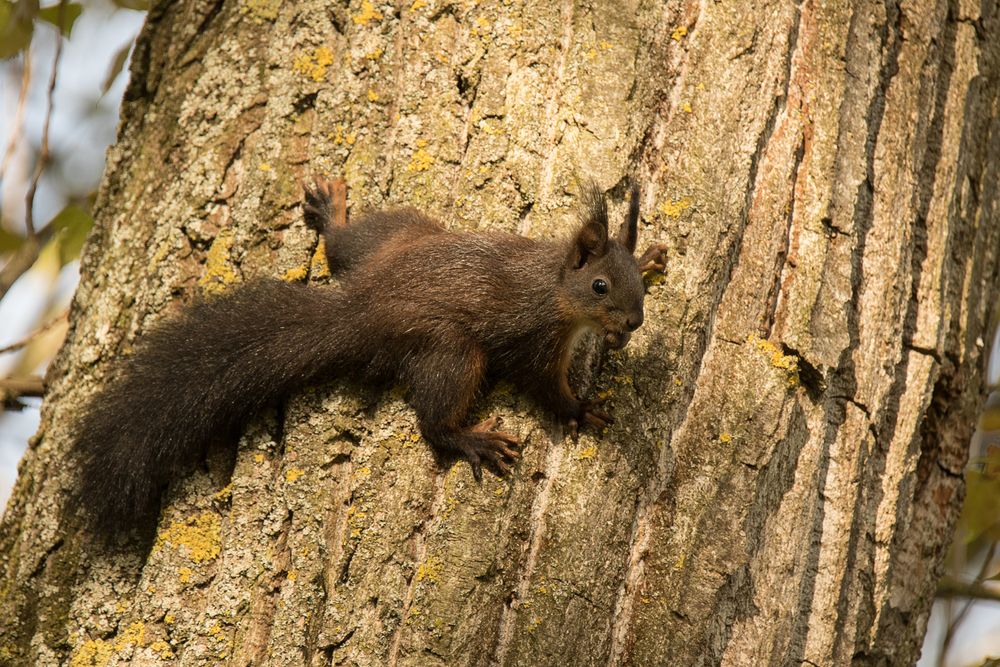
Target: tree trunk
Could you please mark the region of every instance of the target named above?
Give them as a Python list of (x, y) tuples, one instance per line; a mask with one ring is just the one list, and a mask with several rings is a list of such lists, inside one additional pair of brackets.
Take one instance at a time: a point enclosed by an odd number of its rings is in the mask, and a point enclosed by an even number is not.
[[(661, 665), (912, 664), (917, 658), (941, 562), (960, 506), (968, 436), (982, 390), (983, 337), (998, 288), (1000, 125), (1000, 16), (997, 1), (877, 2), (477, 2), (352, 0), (350, 7), (318, 2), (176, 0), (152, 8), (135, 52), (117, 145), (111, 150), (65, 347), (49, 371), (49, 395), (0, 529), (0, 660), (21, 664), (446, 665)], [(301, 183), (320, 173), (346, 176), (352, 209), (415, 204), (454, 228), (503, 229), (541, 238), (569, 233), (579, 178), (593, 177), (621, 202), (630, 173), (643, 184), (641, 244), (661, 240), (671, 247), (667, 277), (649, 290), (645, 325), (624, 352), (611, 356), (590, 392), (606, 391), (618, 423), (602, 436), (572, 439), (528, 400), (501, 387), (481, 404), (527, 443), (513, 478), (474, 481), (466, 463), (439, 469), (398, 393), (342, 384), (306, 390), (251, 423), (241, 441), (230, 481), (224, 454), (171, 487), (151, 553), (101, 554), (83, 539), (62, 499), (74, 477), (65, 464), (75, 417), (106, 375), (109, 361), (184, 302), (265, 275), (328, 283), (315, 236), (301, 221)]]

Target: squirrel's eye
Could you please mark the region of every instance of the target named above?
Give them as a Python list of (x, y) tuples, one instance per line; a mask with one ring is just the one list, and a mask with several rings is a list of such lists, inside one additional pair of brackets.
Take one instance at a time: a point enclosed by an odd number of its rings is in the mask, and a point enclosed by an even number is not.
[(606, 281), (602, 279), (598, 278), (593, 281), (592, 285), (593, 291), (599, 295), (606, 295), (608, 292), (608, 285)]

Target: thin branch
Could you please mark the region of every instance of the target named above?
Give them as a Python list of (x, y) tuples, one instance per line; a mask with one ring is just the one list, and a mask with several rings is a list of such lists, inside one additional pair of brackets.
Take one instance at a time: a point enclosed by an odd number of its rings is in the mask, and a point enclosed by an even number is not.
[(0, 271), (0, 300), (4, 297), (13, 284), (25, 273), (31, 268), (38, 257), (40, 249), (37, 240), (33, 238), (26, 239)]
[(35, 171), (26, 196), (25, 211), (25, 223), (28, 239), (34, 239), (36, 234), (34, 226), (33, 215), (34, 198), (40, 178), (46, 167), (50, 158), (49, 139), (49, 132), (53, 109), (53, 101), (63, 43), (62, 32), (62, 25), (65, 14), (66, 0), (60, 0), (57, 15), (57, 38), (52, 69), (47, 92), (47, 107), (42, 136), (41, 147)]
[(945, 577), (939, 583), (936, 592), (936, 596), (940, 598), (969, 598), (975, 600), (995, 601), (1000, 602), (1000, 590), (986, 586), (981, 583), (975, 582), (965, 582), (949, 577)]
[(44, 380), (41, 376), (33, 375), (19, 378), (4, 378), (0, 379), (0, 393), (7, 394), (7, 398), (26, 397), (40, 397), (44, 396), (45, 390), (45, 385)]
[(1, 301), (14, 283), (33, 266), (38, 257), (40, 250), (52, 235), (54, 230), (52, 225), (48, 224), (36, 233), (34, 237), (29, 237), (0, 270), (0, 299)]
[(67, 318), (69, 310), (65, 309), (60, 314), (44, 323), (29, 335), (14, 343), (0, 349), (0, 355), (7, 354), (21, 349), (29, 344), (40, 335)]
[[(977, 597), (969, 596), (964, 603), (958, 613), (952, 617), (950, 613), (950, 603), (951, 599), (959, 596), (944, 596), (949, 602), (949, 612), (950, 620), (943, 638), (938, 659), (938, 667), (943, 667), (946, 657), (959, 625), (964, 621)], [(992, 563), (997, 550), (998, 544), (993, 541), (987, 552), (981, 568), (973, 582), (964, 586), (975, 586), (983, 588), (982, 584)]]
[(15, 115), (9, 140), (0, 169), (0, 181), (2, 181), (7, 168), (21, 137), (23, 129), (23, 118), (31, 76), (31, 67), (30, 48), (24, 49), (23, 61), (22, 78)]

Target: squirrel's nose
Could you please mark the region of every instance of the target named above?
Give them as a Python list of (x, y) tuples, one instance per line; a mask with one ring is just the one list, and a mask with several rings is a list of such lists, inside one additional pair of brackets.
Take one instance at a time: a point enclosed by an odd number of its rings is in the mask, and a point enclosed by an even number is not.
[(642, 325), (643, 321), (643, 315), (641, 312), (638, 314), (629, 316), (626, 323), (627, 328), (630, 332), (634, 331)]

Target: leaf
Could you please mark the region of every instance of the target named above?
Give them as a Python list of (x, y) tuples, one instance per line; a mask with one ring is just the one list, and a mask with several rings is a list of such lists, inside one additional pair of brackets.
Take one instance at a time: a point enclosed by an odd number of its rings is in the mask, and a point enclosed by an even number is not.
[(113, 0), (114, 4), (119, 7), (126, 9), (129, 9), (141, 11), (148, 11), (150, 4), (149, 0)]
[(0, 227), (0, 253), (12, 253), (17, 251), (24, 242), (25, 239), (21, 236)]
[(37, 4), (23, 0), (15, 4), (7, 0), (0, 0), (0, 59), (10, 59), (26, 48), (30, 44), (33, 31), (33, 20), (38, 11)]
[(38, 12), (38, 18), (51, 24), (59, 28), (65, 37), (70, 37), (73, 25), (82, 12), (82, 5), (78, 3), (68, 2), (67, 4), (59, 3), (53, 6), (42, 9)]
[(93, 224), (93, 219), (89, 212), (75, 204), (69, 204), (52, 219), (49, 223), (52, 227), (59, 244), (59, 253), (60, 265), (64, 265), (77, 258), (89, 231)]
[(102, 95), (108, 92), (122, 70), (129, 57), (134, 41), (131, 40), (118, 50), (113, 58), (104, 82), (102, 85)]
[(992, 540), (1000, 538), (1000, 480), (975, 469), (971, 469), (966, 472), (967, 494), (960, 521), (964, 534), (964, 540), (966, 544), (970, 544), (983, 537)]

